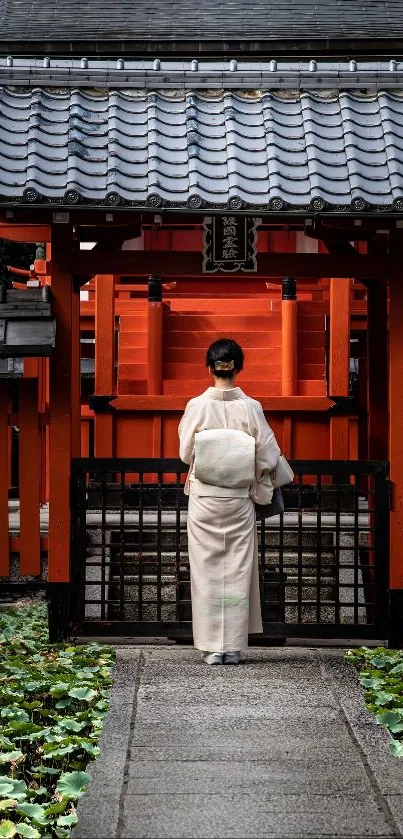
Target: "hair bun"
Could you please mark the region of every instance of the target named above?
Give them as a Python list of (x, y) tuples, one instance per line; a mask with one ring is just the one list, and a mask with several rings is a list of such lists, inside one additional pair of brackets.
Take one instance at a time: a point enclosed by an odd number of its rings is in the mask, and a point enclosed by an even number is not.
[(235, 364), (234, 360), (232, 360), (228, 362), (220, 361), (215, 361), (214, 364), (214, 369), (217, 370), (230, 371), (235, 369)]

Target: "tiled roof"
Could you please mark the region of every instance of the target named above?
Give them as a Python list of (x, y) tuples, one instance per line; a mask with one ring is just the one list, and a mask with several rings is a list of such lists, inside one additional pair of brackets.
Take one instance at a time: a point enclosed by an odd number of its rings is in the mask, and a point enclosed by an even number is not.
[(4, 88), (0, 90), (0, 200), (3, 204), (94, 205), (109, 207), (219, 209), (261, 212), (302, 211), (403, 211), (403, 97), (385, 92), (369, 97), (342, 91), (331, 95), (259, 92), (200, 94), (127, 92), (113, 91), (88, 94), (81, 90), (58, 93), (37, 88), (24, 93)]
[(0, 37), (2, 41), (75, 41), (92, 39), (101, 40), (196, 40), (251, 39), (255, 40), (298, 39), (340, 39), (397, 38), (403, 35), (403, 0), (292, 0), (206, 0), (195, 2), (191, 0), (97, 0), (0, 0)]
[(403, 62), (394, 58), (387, 60), (306, 60), (296, 61), (281, 59), (257, 60), (250, 56), (239, 59), (224, 59), (188, 58), (184, 60), (175, 60), (168, 58), (134, 59), (122, 57), (111, 59), (46, 56), (42, 58), (0, 56), (0, 84), (14, 86), (76, 87), (89, 88), (167, 90), (234, 89), (295, 90), (364, 89), (370, 91), (403, 89)]

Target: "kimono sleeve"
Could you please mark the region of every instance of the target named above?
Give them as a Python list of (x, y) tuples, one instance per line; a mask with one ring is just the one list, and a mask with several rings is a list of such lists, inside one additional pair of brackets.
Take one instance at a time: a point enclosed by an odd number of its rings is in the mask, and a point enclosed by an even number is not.
[(179, 435), (180, 447), (179, 446), (181, 460), (188, 465), (191, 463), (195, 442), (195, 434), (197, 426), (197, 411), (194, 403), (191, 400), (187, 405), (184, 413), (179, 424), (178, 431)]
[(256, 403), (257, 408), (256, 413), (257, 426), (256, 433), (256, 478), (258, 482), (264, 481), (265, 477), (276, 467), (281, 452), (273, 432), (266, 420), (260, 403)]

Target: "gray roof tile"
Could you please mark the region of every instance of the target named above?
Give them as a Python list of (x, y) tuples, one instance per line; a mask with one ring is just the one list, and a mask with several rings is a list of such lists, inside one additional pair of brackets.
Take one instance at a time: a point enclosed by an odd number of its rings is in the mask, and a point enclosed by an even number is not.
[(369, 210), (403, 210), (403, 97), (385, 92), (366, 97), (346, 92), (328, 96), (303, 93), (290, 98), (268, 92), (247, 96), (228, 91), (213, 97), (198, 93), (172, 97), (157, 92), (133, 95), (118, 90), (92, 96), (81, 90), (59, 93), (37, 88), (24, 92), (0, 88), (0, 202), (22, 204), (128, 206), (150, 208), (162, 207), (225, 208), (256, 211), (321, 209), (338, 212), (351, 208), (352, 199), (363, 199)]
[(245, 0), (203, 0), (197, 3), (192, 0), (97, 0), (15, 0), (0, 0), (0, 36), (3, 41), (82, 40), (166, 40), (279, 39), (335, 39), (394, 38), (403, 36), (403, 0), (294, 0)]

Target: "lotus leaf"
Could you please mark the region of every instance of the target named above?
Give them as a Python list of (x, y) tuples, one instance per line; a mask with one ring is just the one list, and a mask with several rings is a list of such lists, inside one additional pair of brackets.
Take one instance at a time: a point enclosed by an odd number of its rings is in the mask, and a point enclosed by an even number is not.
[(25, 799), (27, 794), (27, 786), (24, 780), (20, 779), (16, 779), (6, 776), (0, 776), (0, 797), (11, 797), (19, 801)]
[(16, 826), (16, 830), (17, 834), (25, 839), (40, 839), (41, 833), (33, 826), (26, 822), (19, 822)]
[(33, 803), (23, 802), (16, 807), (17, 813), (31, 819), (35, 822), (39, 824), (46, 825), (45, 808), (41, 804)]
[(85, 772), (75, 771), (77, 772), (66, 773), (61, 776), (57, 784), (57, 790), (62, 796), (66, 796), (72, 800), (80, 798), (85, 793), (85, 788), (90, 781), (90, 776)]
[(92, 688), (82, 687), (73, 687), (68, 692), (70, 696), (79, 700), (89, 702), (97, 696), (97, 693)]
[(5, 760), (3, 774), (10, 767), (13, 773), (0, 775), (0, 807), (4, 816), (0, 837), (17, 836), (27, 839), (67, 839), (77, 818), (71, 803), (82, 796), (90, 779), (84, 770), (87, 763), (100, 752), (97, 744), (105, 715), (109, 706), (107, 699), (111, 668), (113, 664), (113, 651), (99, 644), (80, 646), (50, 645), (47, 636), (47, 617), (45, 604), (0, 611), (0, 686), (0, 759)]
[(8, 820), (2, 820), (0, 823), (0, 835), (1, 839), (11, 839), (15, 836), (16, 832), (16, 825), (12, 822)]
[(74, 813), (70, 813), (70, 814), (63, 816), (60, 817), (57, 821), (57, 826), (73, 826), (78, 823), (78, 818), (76, 814)]

